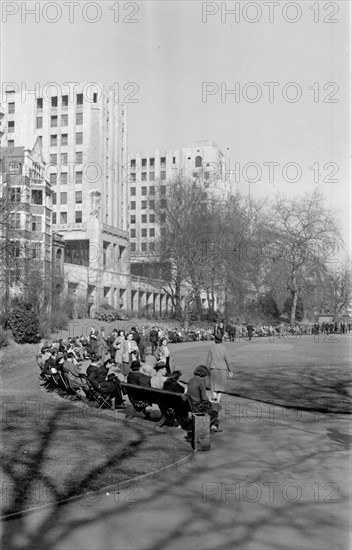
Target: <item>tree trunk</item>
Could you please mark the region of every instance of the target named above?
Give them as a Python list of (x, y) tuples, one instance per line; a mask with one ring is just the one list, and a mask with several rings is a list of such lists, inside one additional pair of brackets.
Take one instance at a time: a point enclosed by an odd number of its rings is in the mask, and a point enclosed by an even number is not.
[(175, 318), (181, 320), (183, 316), (182, 314), (181, 297), (181, 278), (179, 275), (176, 277), (175, 284)]
[(292, 285), (293, 289), (292, 294), (293, 299), (292, 301), (291, 312), (290, 323), (293, 324), (295, 323), (296, 312), (298, 297), (298, 291), (296, 277), (295, 272), (292, 277)]

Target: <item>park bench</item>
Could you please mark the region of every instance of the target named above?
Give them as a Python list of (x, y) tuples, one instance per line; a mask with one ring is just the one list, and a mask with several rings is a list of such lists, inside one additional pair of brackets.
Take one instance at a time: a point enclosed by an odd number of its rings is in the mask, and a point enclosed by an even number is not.
[(145, 409), (155, 403), (159, 408), (162, 416), (159, 425), (160, 427), (166, 424), (171, 425), (180, 424), (183, 429), (188, 430), (188, 415), (193, 411), (191, 400), (186, 394), (177, 393), (159, 389), (139, 386), (127, 383), (121, 382), (121, 386), (127, 394), (135, 412), (142, 412), (147, 419), (151, 416)]

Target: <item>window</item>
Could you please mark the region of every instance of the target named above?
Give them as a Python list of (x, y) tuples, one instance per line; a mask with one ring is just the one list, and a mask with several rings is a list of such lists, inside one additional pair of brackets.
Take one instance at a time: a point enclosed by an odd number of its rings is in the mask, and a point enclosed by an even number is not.
[(50, 173), (50, 182), (53, 186), (54, 185), (57, 183), (57, 175), (56, 173), (52, 173), (51, 175)]
[(63, 95), (62, 98), (62, 107), (68, 107), (68, 95)]
[(160, 222), (163, 223), (166, 221), (166, 213), (161, 213), (160, 216)]
[(135, 201), (131, 201), (130, 204), (130, 208), (131, 210), (135, 210), (136, 208), (136, 203)]
[(61, 153), (61, 164), (63, 165), (67, 165), (68, 159), (68, 154), (66, 153)]
[(75, 203), (77, 204), (81, 204), (82, 202), (82, 191), (76, 191), (75, 194)]
[(56, 116), (51, 116), (51, 127), (57, 127), (58, 123), (58, 117)]
[(136, 217), (135, 215), (131, 215), (130, 218), (130, 224), (135, 224), (136, 222)]
[(61, 126), (65, 127), (68, 126), (68, 115), (66, 114), (62, 114), (61, 117)]
[(144, 181), (148, 180), (147, 179), (147, 174), (146, 172), (142, 172), (141, 176), (141, 180)]
[(167, 204), (167, 203), (166, 199), (161, 199), (160, 204), (161, 208), (166, 208)]
[(82, 211), (76, 211), (75, 214), (75, 223), (82, 223)]
[(173, 164), (176, 164), (176, 158), (174, 155), (173, 160)]
[(153, 242), (152, 241), (149, 245), (149, 250), (151, 251), (155, 251), (155, 243)]
[(43, 127), (43, 117), (36, 117), (36, 128), (39, 129)]
[(197, 168), (202, 167), (202, 157), (200, 156), (196, 156), (195, 159), (195, 167)]
[(76, 125), (82, 125), (83, 123), (83, 114), (82, 112), (78, 112), (77, 114), (76, 112)]
[(75, 177), (75, 183), (77, 184), (81, 184), (82, 182), (82, 172), (80, 171), (78, 172), (76, 172)]
[(146, 214), (142, 214), (141, 217), (141, 222), (143, 223), (147, 223), (147, 216)]
[(150, 167), (154, 167), (155, 165), (155, 160), (154, 158), (150, 158), (149, 161), (149, 165)]
[(166, 157), (161, 157), (160, 159), (160, 163), (161, 165), (165, 165), (166, 163)]
[(10, 217), (11, 219), (11, 224), (13, 229), (21, 229), (21, 214), (19, 213), (11, 213)]
[(60, 224), (66, 224), (67, 222), (67, 212), (60, 212)]
[(42, 146), (43, 141), (43, 137), (42, 136), (38, 136), (38, 138), (40, 146)]
[(160, 179), (162, 180), (166, 180), (166, 171), (161, 171), (160, 174)]
[(76, 158), (75, 156), (76, 162), (76, 164), (82, 164), (83, 162), (83, 152), (76, 152)]
[(136, 189), (135, 187), (131, 187), (130, 192), (131, 196), (135, 196), (136, 194)]
[(83, 93), (80, 93), (76, 95), (76, 104), (79, 105), (83, 105)]
[(93, 93), (93, 103), (97, 103), (98, 98), (98, 94), (97, 93)]
[(166, 195), (166, 187), (167, 186), (163, 185), (161, 186), (160, 187), (160, 191), (161, 195)]
[(57, 135), (51, 135), (50, 138), (50, 146), (57, 146)]
[(62, 172), (60, 176), (60, 184), (67, 184), (68, 180), (68, 173), (66, 172)]
[(149, 231), (149, 236), (151, 237), (155, 237), (155, 230), (154, 228), (150, 228)]
[(37, 110), (38, 109), (42, 109), (43, 107), (43, 98), (37, 98), (36, 103)]
[(130, 248), (131, 252), (135, 252), (136, 250), (136, 243), (130, 243)]
[(42, 220), (41, 216), (38, 216), (32, 215), (31, 231), (36, 232), (38, 232), (42, 231)]
[(144, 185), (141, 189), (141, 194), (145, 196), (146, 194), (147, 196), (147, 187), (145, 186)]
[(68, 144), (68, 134), (62, 134), (61, 137), (61, 145), (64, 146)]
[(150, 214), (149, 219), (150, 223), (155, 223), (155, 214)]
[(67, 192), (61, 192), (60, 195), (60, 201), (61, 205), (66, 205), (67, 203)]
[(83, 142), (83, 134), (82, 132), (78, 132), (77, 134), (76, 132), (76, 144), (82, 144)]
[(136, 161), (135, 159), (131, 159), (130, 164), (131, 169), (135, 169), (136, 165)]
[(132, 182), (136, 182), (136, 173), (131, 173), (130, 176), (131, 179), (129, 180)]
[(31, 197), (31, 203), (35, 205), (42, 205), (43, 203), (43, 191), (41, 190), (32, 190)]
[(17, 203), (21, 202), (21, 188), (19, 187), (14, 187), (12, 188), (11, 189), (11, 202)]
[(149, 207), (152, 209), (156, 208), (155, 207), (155, 202), (154, 200), (150, 200), (149, 203)]
[(155, 186), (150, 186), (149, 191), (150, 195), (155, 195)]
[(58, 105), (58, 98), (59, 97), (55, 96), (51, 98), (51, 107), (56, 108)]
[(141, 243), (141, 249), (142, 251), (146, 251), (147, 249), (147, 243)]
[(54, 154), (50, 154), (50, 163), (56, 165), (57, 163), (57, 155), (55, 152)]
[(131, 238), (135, 238), (136, 236), (136, 229), (131, 229), (130, 232), (130, 236)]
[(15, 129), (15, 122), (13, 121), (8, 121), (8, 133), (14, 133)]
[(143, 200), (142, 202), (141, 200), (141, 207), (142, 209), (146, 209), (147, 207), (147, 201)]
[(57, 222), (57, 216), (56, 212), (53, 212), (52, 215), (52, 224), (54, 224), (54, 226)]
[(9, 140), (7, 141), (8, 147), (14, 147), (14, 140)]
[(155, 181), (155, 172), (150, 172), (149, 175), (149, 180), (151, 181)]
[(57, 204), (57, 194), (54, 192), (52, 196), (52, 204), (55, 205)]
[(16, 103), (12, 102), (8, 104), (8, 114), (11, 114), (15, 113), (15, 104)]
[(142, 167), (146, 167), (147, 165), (147, 159), (142, 159)]

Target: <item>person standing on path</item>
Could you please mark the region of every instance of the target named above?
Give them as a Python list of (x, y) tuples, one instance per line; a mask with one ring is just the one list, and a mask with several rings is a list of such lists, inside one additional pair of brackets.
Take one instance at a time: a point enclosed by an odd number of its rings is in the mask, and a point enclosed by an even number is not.
[(220, 392), (224, 392), (225, 390), (228, 373), (232, 378), (232, 372), (230, 368), (230, 359), (226, 348), (222, 343), (222, 338), (216, 334), (214, 340), (216, 345), (211, 345), (208, 352), (207, 362), (206, 365), (210, 372), (210, 385), (214, 400), (220, 402), (221, 396)]

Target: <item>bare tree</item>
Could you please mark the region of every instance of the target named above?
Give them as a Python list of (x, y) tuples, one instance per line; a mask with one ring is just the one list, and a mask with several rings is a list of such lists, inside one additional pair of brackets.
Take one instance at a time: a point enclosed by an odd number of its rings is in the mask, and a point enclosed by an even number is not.
[(266, 234), (269, 240), (269, 252), (266, 270), (266, 283), (273, 289), (283, 288), (292, 295), (292, 304), (290, 316), (290, 322), (295, 323), (296, 310), (298, 297), (310, 283), (312, 276), (326, 271), (327, 260), (332, 251), (337, 250), (339, 245), (342, 241), (335, 214), (325, 206), (324, 198), (317, 188), (312, 194), (292, 199), (280, 196), (276, 198), (269, 211), (266, 222)]

